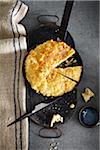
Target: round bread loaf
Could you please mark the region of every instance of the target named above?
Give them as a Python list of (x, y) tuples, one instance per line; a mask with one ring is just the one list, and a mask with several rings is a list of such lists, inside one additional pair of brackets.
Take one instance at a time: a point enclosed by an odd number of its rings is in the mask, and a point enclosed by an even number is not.
[[(58, 41), (49, 40), (39, 45), (36, 48), (31, 50), (27, 56), (25, 62), (25, 69), (26, 77), (32, 88), (33, 89), (38, 93), (40, 93), (44, 95), (45, 96), (60, 96), (64, 94), (65, 93), (70, 92), (74, 88), (77, 83), (75, 81), (78, 81), (80, 80), (80, 78), (82, 70), (82, 66), (77, 66), (62, 68), (57, 67), (66, 60), (68, 60), (68, 58), (72, 57), (73, 54), (75, 54), (75, 50), (65, 43), (61, 41), (62, 42)], [(70, 78), (67, 78), (68, 76)], [(63, 76), (64, 74), (65, 76)], [(66, 75), (67, 77), (65, 77)], [(70, 79), (74, 79), (72, 80)]]

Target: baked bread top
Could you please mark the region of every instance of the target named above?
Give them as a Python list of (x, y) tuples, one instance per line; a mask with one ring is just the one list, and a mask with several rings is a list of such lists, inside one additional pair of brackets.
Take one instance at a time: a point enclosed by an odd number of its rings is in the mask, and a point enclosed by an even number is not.
[(48, 40), (42, 44), (38, 45), (35, 49), (31, 50), (26, 58), (25, 63), (25, 69), (26, 77), (32, 88), (32, 89), (36, 90), (37, 93), (40, 93), (44, 95), (45, 96), (60, 96), (72, 90), (74, 90), (73, 89), (77, 83), (70, 79), (60, 74), (61, 73), (79, 82), (82, 69), (82, 66), (71, 67), (63, 68), (57, 68), (60, 64), (69, 58), (74, 54), (75, 54), (75, 50), (69, 46), (65, 43), (51, 40)]

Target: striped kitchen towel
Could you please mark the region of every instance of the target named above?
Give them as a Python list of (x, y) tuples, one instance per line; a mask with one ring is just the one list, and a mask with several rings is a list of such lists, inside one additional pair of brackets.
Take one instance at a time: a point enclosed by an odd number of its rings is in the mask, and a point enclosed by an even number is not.
[(23, 61), (26, 53), (27, 48), (26, 39), (26, 32), (24, 27), (20, 22), (25, 16), (28, 10), (28, 8), (25, 4), (20, 1), (14, 0), (0, 0), (0, 150), (28, 150), (28, 119), (24, 119), (24, 120), (13, 125), (9, 127), (7, 127), (7, 125), (17, 118), (22, 115), (26, 112), (26, 108), (25, 85), (22, 72)]

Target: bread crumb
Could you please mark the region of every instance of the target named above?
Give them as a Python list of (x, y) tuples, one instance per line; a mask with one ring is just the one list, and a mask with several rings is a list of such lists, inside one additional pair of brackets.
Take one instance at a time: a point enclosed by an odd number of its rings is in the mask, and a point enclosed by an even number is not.
[(95, 95), (91, 89), (89, 88), (85, 88), (85, 90), (82, 94), (82, 96), (85, 102), (88, 102), (91, 98), (92, 97), (96, 96)]

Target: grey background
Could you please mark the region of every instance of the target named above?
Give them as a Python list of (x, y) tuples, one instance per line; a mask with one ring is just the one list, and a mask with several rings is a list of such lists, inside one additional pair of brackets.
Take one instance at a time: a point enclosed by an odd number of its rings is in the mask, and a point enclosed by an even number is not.
[[(59, 128), (61, 128), (63, 135), (58, 139), (45, 139), (41, 138), (37, 135), (40, 128), (40, 127), (36, 125), (32, 122), (30, 122), (30, 127), (29, 146), (30, 144), (29, 150), (48, 150), (51, 142), (56, 141), (54, 142), (59, 142), (58, 149), (59, 150), (99, 150), (99, 127), (91, 128), (86, 128), (80, 125), (80, 124), (77, 118), (78, 118), (78, 112), (81, 107), (89, 104), (95, 106), (99, 109), (99, 2), (95, 1), (75, 1), (74, 4), (70, 18), (69, 24), (68, 27), (68, 31), (70, 32), (74, 39), (77, 51), (79, 52), (81, 56), (84, 63), (84, 72), (82, 80), (79, 86), (78, 87), (78, 100), (77, 111), (70, 121), (60, 125)], [(28, 1), (24, 0), (25, 4), (29, 5), (29, 10), (27, 15), (23, 21), (22, 22), (25, 26), (28, 34), (30, 32), (38, 25), (36, 18), (39, 14), (54, 14), (59, 16), (60, 20), (58, 24), (59, 26), (63, 12), (65, 2), (63, 1), (48, 1), (50, 2), (44, 1)], [(86, 103), (82, 100), (81, 96), (81, 93), (84, 89), (85, 87), (89, 87), (93, 90), (95, 94), (95, 98), (91, 98), (93, 99), (88, 103)]]

